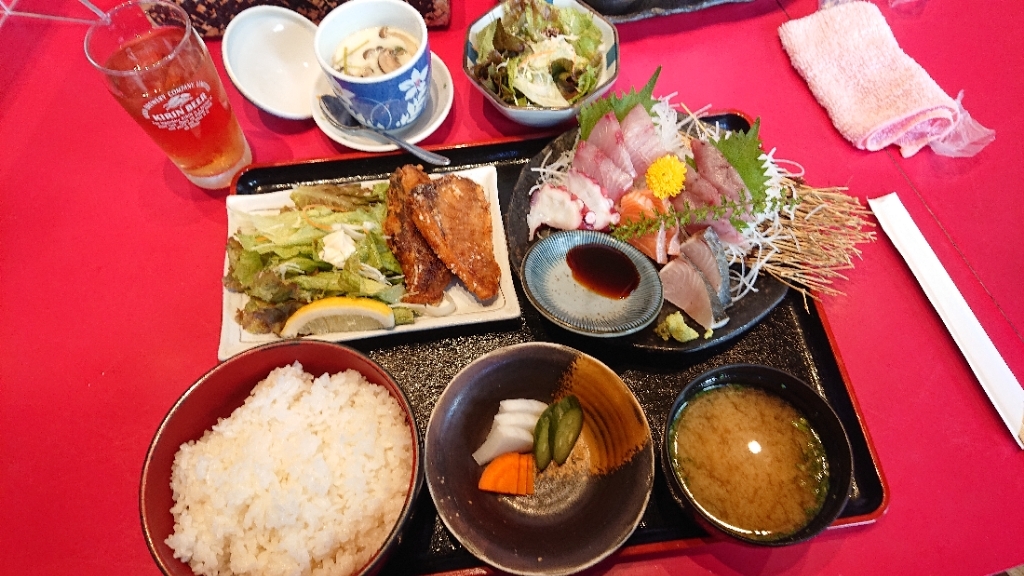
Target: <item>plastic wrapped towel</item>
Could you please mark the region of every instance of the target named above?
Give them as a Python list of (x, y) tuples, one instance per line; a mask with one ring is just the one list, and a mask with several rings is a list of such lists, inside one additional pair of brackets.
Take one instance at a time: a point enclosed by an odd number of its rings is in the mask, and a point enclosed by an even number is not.
[(825, 109), (839, 132), (858, 148), (874, 152), (895, 143), (904, 157), (912, 156), (925, 146), (931, 146), (936, 153), (947, 156), (972, 156), (994, 139), (994, 132), (975, 122), (960, 104), (961, 95), (955, 100), (946, 94), (919, 64), (901, 50), (878, 7), (869, 2), (853, 1), (834, 4), (803, 18), (787, 22), (779, 28), (780, 38), (793, 66), (805, 80), (814, 96)]

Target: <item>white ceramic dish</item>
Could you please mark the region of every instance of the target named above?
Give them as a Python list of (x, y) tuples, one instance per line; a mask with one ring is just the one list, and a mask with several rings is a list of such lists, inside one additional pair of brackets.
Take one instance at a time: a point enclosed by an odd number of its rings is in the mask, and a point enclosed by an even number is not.
[[(544, 316), (564, 329), (583, 335), (599, 337), (616, 337), (634, 333), (650, 325), (657, 317), (663, 303), (663, 288), (657, 272), (649, 258), (632, 246), (601, 232), (583, 230), (555, 232), (531, 246), (525, 257), (522, 268), (522, 281), (527, 297)], [(619, 251), (635, 265), (639, 278), (639, 285), (625, 298), (615, 299), (601, 295), (578, 282), (567, 262), (567, 254), (574, 248), (585, 244), (602, 246)]]
[(472, 41), (481, 30), (493, 21), (501, 18), (504, 13), (504, 7), (500, 4), (482, 16), (468, 28), (465, 40), (463, 64), (463, 69), (471, 82), (498, 111), (515, 122), (534, 127), (551, 127), (573, 119), (583, 105), (603, 95), (614, 85), (619, 73), (619, 40), (616, 28), (600, 14), (588, 6), (575, 0), (549, 0), (554, 6), (562, 8), (569, 7), (591, 14), (595, 23), (603, 34), (602, 49), (605, 54), (605, 66), (597, 89), (591, 94), (570, 107), (554, 108), (512, 106), (502, 101), (488, 91), (471, 73), (471, 68), (475, 65), (478, 55)]
[(309, 119), (312, 115), (309, 97), (322, 73), (316, 58), (313, 41), (317, 27), (303, 16), (291, 10), (275, 6), (255, 6), (244, 10), (234, 17), (226, 28), (222, 42), (222, 56), (227, 74), (241, 93), (256, 106), (273, 115), (288, 119)]
[[(409, 126), (392, 133), (410, 143), (418, 143), (432, 134), (442, 124), (449, 114), (454, 98), (454, 91), (450, 71), (439, 56), (432, 53), (431, 84), (426, 108), (419, 118)], [(346, 133), (333, 126), (326, 118), (320, 108), (318, 99), (320, 95), (333, 93), (327, 78), (321, 73), (315, 84), (309, 100), (312, 111), (312, 117), (320, 129), (332, 140), (347, 147), (366, 152), (383, 152), (397, 150), (397, 146), (370, 132)]]
[[(480, 302), (456, 279), (445, 292), (455, 304), (455, 311), (448, 316), (438, 317), (420, 316), (413, 324), (398, 326), (393, 329), (336, 333), (306, 338), (339, 342), (403, 332), (409, 332), (518, 318), (521, 312), (519, 301), (514, 288), (504, 228), (499, 205), (496, 170), (492, 165), (453, 172), (473, 180), (482, 186), (490, 205), (493, 244), (496, 259), (501, 271), (498, 295), (488, 302)], [(258, 335), (245, 332), (235, 320), (235, 311), (245, 306), (248, 296), (223, 289), (222, 324), (218, 358), (224, 360), (240, 352), (267, 342), (281, 341), (277, 335)], [(237, 230), (243, 213), (275, 210), (292, 205), (288, 190), (265, 194), (245, 195), (232, 195), (226, 199), (229, 237)], [(225, 258), (225, 273), (228, 267)]]

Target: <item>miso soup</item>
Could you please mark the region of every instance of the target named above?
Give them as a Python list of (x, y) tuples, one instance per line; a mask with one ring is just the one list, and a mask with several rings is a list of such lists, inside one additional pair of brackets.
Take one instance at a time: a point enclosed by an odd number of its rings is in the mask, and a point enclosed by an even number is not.
[(707, 514), (750, 539), (769, 541), (785, 537), (803, 528), (821, 509), (828, 486), (828, 465), (820, 438), (802, 414), (785, 400), (756, 388), (729, 383), (698, 394), (683, 407), (672, 426), (670, 440), (673, 468), (686, 489)]

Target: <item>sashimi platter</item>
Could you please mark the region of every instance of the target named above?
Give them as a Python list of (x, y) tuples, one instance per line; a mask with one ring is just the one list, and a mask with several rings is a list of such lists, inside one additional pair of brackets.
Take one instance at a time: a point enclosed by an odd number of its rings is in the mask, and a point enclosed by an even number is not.
[[(861, 254), (857, 245), (875, 238), (865, 207), (842, 188), (814, 188), (805, 183), (798, 163), (775, 159), (775, 150), (765, 151), (759, 136), (760, 123), (735, 114), (711, 115), (704, 110), (693, 111), (652, 95), (660, 68), (642, 90), (602, 98), (582, 108), (578, 128), (556, 138), (524, 168), (512, 193), (506, 223), (511, 259), (531, 301), (546, 316), (574, 332), (589, 334), (566, 322), (542, 300), (533, 297), (526, 267), (535, 265), (531, 253), (557, 238), (566, 245), (565, 231), (592, 230), (611, 236), (603, 245), (643, 254), (656, 269), (664, 305), (639, 329), (593, 336), (620, 336), (637, 348), (688, 351), (702, 350), (740, 335), (767, 315), (793, 288), (806, 298), (842, 293), (834, 284)], [(587, 279), (602, 274), (621, 279), (623, 270), (579, 268), (576, 245), (564, 254), (566, 274), (590, 289)], [(608, 297), (610, 311), (634, 289), (628, 285)], [(597, 299), (586, 299), (587, 315), (605, 314)]]

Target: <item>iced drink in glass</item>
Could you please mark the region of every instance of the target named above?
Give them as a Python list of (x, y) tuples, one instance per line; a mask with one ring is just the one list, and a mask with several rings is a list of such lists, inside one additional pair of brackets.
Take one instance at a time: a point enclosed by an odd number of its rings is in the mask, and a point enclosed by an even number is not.
[(190, 181), (203, 188), (216, 189), (228, 186), (235, 174), (251, 162), (251, 152), (229, 103), (226, 92), (204, 43), (192, 26), (187, 13), (177, 5), (159, 0), (131, 1), (114, 8), (88, 30), (85, 41), (86, 54), (91, 63), (104, 74), (108, 89), (119, 103), (178, 167)]

